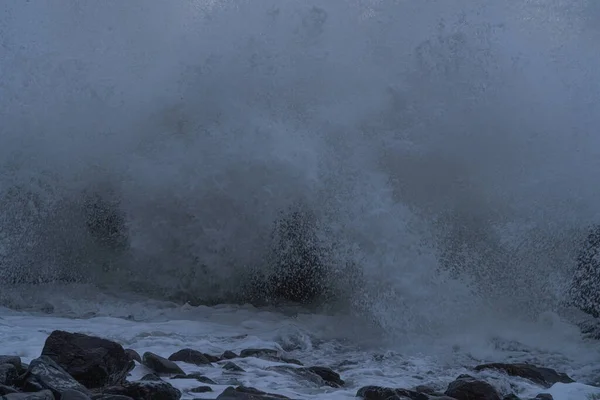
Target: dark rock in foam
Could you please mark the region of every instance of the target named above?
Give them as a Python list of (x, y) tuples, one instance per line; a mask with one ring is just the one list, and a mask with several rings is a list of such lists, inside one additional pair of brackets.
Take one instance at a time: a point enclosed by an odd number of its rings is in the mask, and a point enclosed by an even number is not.
[(144, 365), (151, 369), (155, 372), (159, 374), (184, 374), (184, 371), (174, 362), (163, 357), (157, 355), (151, 352), (147, 352), (143, 354), (142, 361)]
[(79, 382), (89, 388), (95, 388), (117, 384), (125, 380), (127, 373), (135, 366), (130, 357), (125, 351), (121, 345), (115, 342), (105, 339), (80, 333), (71, 333), (63, 331), (53, 331), (46, 340), (42, 353), (53, 360), (69, 374)]
[(511, 376), (515, 376), (527, 379), (547, 388), (551, 387), (554, 383), (571, 383), (575, 381), (564, 373), (560, 373), (553, 369), (549, 368), (539, 367), (534, 365), (522, 363), (511, 364), (505, 363), (492, 363), (480, 365), (475, 367), (476, 372), (484, 370), (493, 369), (502, 371)]
[(467, 375), (461, 375), (454, 381), (450, 383), (445, 393), (445, 394), (458, 400), (470, 400), (474, 399), (483, 400), (500, 400), (500, 396), (494, 387), (488, 383), (474, 378), (474, 377)]

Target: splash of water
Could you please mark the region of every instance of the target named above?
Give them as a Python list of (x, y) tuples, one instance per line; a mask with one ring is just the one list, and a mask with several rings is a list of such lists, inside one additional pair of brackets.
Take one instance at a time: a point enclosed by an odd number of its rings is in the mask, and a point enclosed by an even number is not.
[(400, 330), (436, 330), (483, 311), (502, 313), (535, 314), (560, 304), (576, 246), (585, 227), (598, 220), (597, 200), (600, 190), (593, 182), (598, 163), (599, 58), (596, 51), (598, 11), (591, 1), (507, 4), (491, 2), (388, 2), (366, 1), (299, 2), (181, 2), (161, 5), (138, 2), (90, 4), (67, 2), (52, 5), (36, 2), (5, 5), (2, 20), (0, 125), (1, 277), (6, 281), (82, 280), (204, 302), (248, 300), (257, 294), (247, 283), (259, 275), (268, 283), (280, 275), (272, 250), (282, 243), (275, 226), (300, 208), (311, 215), (310, 240), (325, 273), (318, 284), (333, 290), (334, 298), (372, 315), (379, 323)]

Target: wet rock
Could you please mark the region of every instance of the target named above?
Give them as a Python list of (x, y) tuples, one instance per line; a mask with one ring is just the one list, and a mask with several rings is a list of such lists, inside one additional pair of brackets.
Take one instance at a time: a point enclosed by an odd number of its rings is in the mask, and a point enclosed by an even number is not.
[(517, 395), (513, 394), (509, 394), (509, 395), (504, 396), (502, 400), (521, 400)]
[(374, 386), (367, 386), (360, 388), (357, 392), (356, 397), (360, 397), (366, 400), (378, 400), (399, 399), (422, 400), (430, 400), (429, 396), (425, 394), (405, 389), (398, 389)]
[(162, 379), (158, 376), (155, 374), (151, 373), (143, 376), (140, 380), (143, 381), (161, 381)]
[(260, 358), (266, 356), (277, 357), (279, 353), (278, 352), (277, 350), (271, 349), (246, 349), (241, 351), (240, 356), (241, 357), (243, 358), (248, 357), (253, 357)]
[(104, 395), (110, 394), (115, 395), (127, 396), (137, 400), (179, 400), (183, 393), (168, 383), (163, 381), (158, 382), (148, 381), (142, 382), (126, 382), (120, 385), (107, 388), (103, 391)]
[(476, 366), (474, 370), (479, 371), (490, 369), (493, 369), (503, 371), (509, 375), (524, 378), (547, 388), (551, 387), (554, 383), (570, 383), (575, 382), (567, 374), (557, 372), (553, 369), (535, 366), (535, 365), (521, 363), (519, 364), (493, 363)]
[(24, 368), (20, 357), (16, 356), (7, 356), (3, 355), (5, 356), (0, 356), (0, 365), (6, 364), (10, 364), (14, 366), (16, 369), (18, 374), (25, 372), (26, 368), (27, 367)]
[(170, 379), (194, 379), (202, 383), (213, 384), (218, 384), (209, 378), (204, 376), (199, 373), (192, 373), (190, 374), (185, 374), (181, 375), (181, 374), (174, 376)]
[(12, 387), (0, 384), (0, 396), (4, 396), (5, 395), (15, 393), (19, 393), (17, 392), (19, 391)]
[(174, 362), (163, 357), (157, 355), (151, 352), (147, 352), (143, 354), (142, 361), (143, 364), (158, 374), (185, 374), (183, 370)]
[(141, 357), (138, 352), (132, 349), (125, 349), (126, 354), (131, 358), (129, 359), (139, 362), (141, 365), (142, 361)]
[(28, 392), (35, 392), (47, 389), (51, 391), (56, 398), (60, 400), (62, 393), (70, 390), (75, 390), (87, 394), (89, 393), (87, 389), (70, 375), (52, 359), (47, 356), (41, 356), (31, 362), (29, 368), (22, 379), (22, 388)]
[(483, 400), (500, 400), (500, 396), (494, 387), (488, 383), (474, 378), (468, 375), (461, 375), (449, 385), (445, 393), (445, 395), (452, 397), (458, 400), (470, 400), (474, 399)]
[(0, 384), (9, 386), (13, 385), (18, 375), (17, 368), (12, 364), (0, 364)]
[(231, 351), (225, 351), (221, 357), (223, 359), (233, 359), (238, 357), (239, 356), (235, 353)]
[(106, 339), (79, 333), (71, 333), (63, 331), (53, 331), (46, 340), (42, 353), (53, 360), (77, 381), (89, 388), (97, 388), (117, 384), (125, 380), (128, 373), (135, 365), (120, 344)]
[(416, 392), (427, 394), (433, 394), (436, 392), (435, 389), (425, 385), (417, 385), (415, 389)]
[(191, 349), (184, 349), (172, 354), (168, 359), (172, 361), (179, 361), (188, 363), (196, 365), (202, 365), (211, 364), (212, 362), (216, 362), (220, 360), (218, 357), (213, 356)]
[(195, 393), (204, 393), (211, 392), (213, 391), (211, 387), (207, 386), (198, 386), (200, 387), (192, 388), (190, 391), (190, 392)]
[(75, 390), (67, 390), (62, 394), (61, 399), (62, 400), (91, 400), (91, 398), (85, 394)]
[(326, 367), (315, 366), (307, 368), (310, 372), (317, 374), (324, 380), (326, 384), (332, 387), (341, 387), (346, 383), (341, 379), (340, 375), (331, 369)]
[(227, 362), (227, 363), (223, 365), (223, 369), (234, 372), (245, 372), (245, 370), (236, 364), (232, 362)]
[(55, 400), (55, 398), (51, 391), (47, 390), (42, 390), (42, 391), (31, 393), (16, 393), (4, 395), (1, 400)]
[(276, 362), (281, 362), (299, 365), (304, 365), (298, 360), (279, 356), (279, 352), (277, 350), (269, 349), (247, 349), (240, 352), (240, 357), (244, 358), (247, 357), (253, 357)]
[(554, 400), (553, 396), (551, 394), (545, 393), (541, 393), (537, 395), (534, 400)]
[(268, 393), (249, 387), (239, 386), (235, 388), (231, 387), (226, 388), (217, 398), (217, 400), (274, 400), (289, 399), (288, 397), (276, 394)]
[(132, 398), (132, 397), (120, 395), (103, 394), (96, 396), (95, 397), (94, 395), (93, 400), (136, 400)]

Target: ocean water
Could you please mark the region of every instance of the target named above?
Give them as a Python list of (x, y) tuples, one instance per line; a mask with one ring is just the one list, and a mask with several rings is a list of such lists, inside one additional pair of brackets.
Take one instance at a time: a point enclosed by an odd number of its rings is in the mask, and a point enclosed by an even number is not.
[[(268, 369), (268, 361), (242, 360), (247, 375), (229, 377), (216, 367), (202, 371), (224, 386), (235, 381), (296, 398), (352, 398), (360, 386), (376, 384), (400, 387), (428, 383), (439, 389), (472, 366), (485, 361), (527, 361), (565, 371), (581, 384), (553, 386), (554, 398), (579, 399), (600, 383), (598, 343), (582, 336), (576, 322), (586, 317), (572, 307), (568, 293), (577, 254), (591, 226), (599, 222), (597, 176), (600, 165), (600, 79), (600, 10), (594, 0), (517, 2), (334, 0), (328, 2), (274, 1), (87, 2), (45, 1), (2, 3), (0, 13), (0, 306), (1, 352), (34, 359), (51, 329), (76, 330), (112, 338), (141, 352), (149, 350), (165, 356), (186, 345), (210, 353), (260, 346), (280, 349), (308, 364), (332, 366), (350, 383), (345, 389), (328, 391)], [(493, 374), (484, 376), (505, 392), (515, 391), (526, 397), (544, 391), (526, 382)]]

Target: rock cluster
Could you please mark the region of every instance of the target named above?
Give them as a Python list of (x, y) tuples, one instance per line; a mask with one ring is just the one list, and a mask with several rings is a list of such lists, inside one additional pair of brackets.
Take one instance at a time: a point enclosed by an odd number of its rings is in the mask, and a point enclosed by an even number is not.
[[(125, 349), (119, 344), (112, 341), (79, 333), (53, 331), (46, 340), (41, 355), (26, 366), (17, 356), (0, 356), (0, 400), (179, 400), (184, 393), (171, 384), (168, 380), (198, 381), (198, 386), (184, 390), (190, 398), (202, 393), (214, 392), (212, 385), (227, 385), (216, 398), (220, 400), (280, 400), (289, 398), (279, 394), (269, 393), (239, 384), (232, 387), (230, 377), (245, 371), (231, 360), (249, 357), (259, 358), (280, 363), (266, 369), (294, 376), (326, 391), (335, 390), (346, 387), (346, 383), (335, 371), (323, 366), (304, 366), (300, 361), (287, 359), (273, 349), (247, 349), (238, 354), (228, 351), (219, 356), (207, 354), (193, 349), (183, 349), (166, 358), (150, 352), (140, 355), (132, 349)], [(409, 389), (372, 386), (364, 386), (357, 391), (356, 397), (369, 400), (525, 400), (512, 393), (502, 394), (491, 384), (470, 375), (461, 375), (450, 383), (443, 393), (425, 386)], [(493, 363), (476, 366), (473, 371), (493, 370), (525, 379), (544, 388), (548, 388), (556, 383), (569, 383), (574, 381), (566, 375), (551, 369), (528, 364)], [(186, 373), (177, 362), (194, 365), (222, 367), (226, 381), (218, 382), (197, 372)], [(137, 381), (127, 380), (137, 361), (152, 371)], [(535, 399), (553, 399), (549, 394), (541, 393)]]

